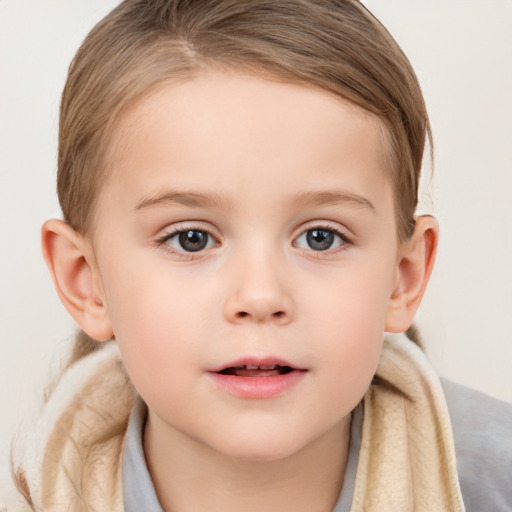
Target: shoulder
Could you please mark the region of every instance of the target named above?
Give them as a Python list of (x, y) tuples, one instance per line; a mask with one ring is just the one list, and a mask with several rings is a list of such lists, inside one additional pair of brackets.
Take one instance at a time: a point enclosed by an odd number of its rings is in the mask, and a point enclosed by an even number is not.
[(453, 430), (456, 457), (461, 489), (467, 512), (512, 512), (512, 404), (491, 397), (485, 394), (446, 380), (442, 380), (443, 389), (445, 394)]

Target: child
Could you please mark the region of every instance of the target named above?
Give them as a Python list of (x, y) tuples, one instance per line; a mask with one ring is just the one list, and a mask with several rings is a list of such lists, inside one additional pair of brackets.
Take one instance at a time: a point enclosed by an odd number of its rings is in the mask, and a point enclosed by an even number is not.
[(178, 511), (282, 510), (309, 511), (415, 510), (419, 511), (504, 510), (512, 508), (509, 480), (512, 459), (508, 407), (446, 383), (444, 390), (419, 347), (399, 334), (410, 327), (433, 268), (438, 236), (437, 222), (431, 217), (414, 217), (424, 144), (430, 130), (422, 95), (410, 65), (391, 37), (357, 1), (127, 0), (95, 27), (76, 55), (63, 96), (60, 127), (58, 188), (65, 221), (49, 220), (43, 228), (43, 250), (61, 300), (82, 328), (69, 364), (51, 394), (15, 478), (21, 497), (12, 510), (155, 510)]

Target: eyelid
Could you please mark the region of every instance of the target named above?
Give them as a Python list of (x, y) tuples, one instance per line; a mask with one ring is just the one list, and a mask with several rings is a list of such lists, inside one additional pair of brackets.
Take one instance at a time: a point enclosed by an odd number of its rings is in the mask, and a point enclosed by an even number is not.
[(174, 237), (181, 233), (189, 231), (200, 231), (206, 233), (214, 242), (215, 246), (220, 245), (219, 236), (213, 233), (215, 230), (210, 227), (206, 227), (199, 221), (188, 221), (171, 225), (163, 229), (163, 233), (155, 239), (155, 245), (172, 254), (185, 259), (191, 259), (201, 257), (206, 252), (214, 247), (206, 248), (196, 251), (190, 251), (180, 250), (173, 247), (166, 243)]
[[(293, 238), (292, 244), (297, 248), (302, 249), (319, 256), (327, 256), (345, 249), (349, 246), (354, 244), (352, 235), (347, 234), (348, 229), (342, 227), (337, 223), (326, 221), (311, 221), (305, 224), (307, 225), (302, 225), (299, 232)], [(306, 235), (306, 233), (315, 229), (333, 232), (336, 236), (340, 238), (342, 242), (341, 245), (332, 249), (330, 248), (323, 251), (298, 247), (295, 242), (301, 237)]]
[(321, 220), (313, 220), (302, 224), (300, 227), (295, 230), (295, 234), (293, 237), (294, 241), (299, 236), (303, 234), (308, 231), (316, 229), (322, 229), (332, 231), (340, 236), (348, 242), (353, 243), (353, 239), (355, 238), (350, 229), (343, 225), (338, 222), (333, 221)]

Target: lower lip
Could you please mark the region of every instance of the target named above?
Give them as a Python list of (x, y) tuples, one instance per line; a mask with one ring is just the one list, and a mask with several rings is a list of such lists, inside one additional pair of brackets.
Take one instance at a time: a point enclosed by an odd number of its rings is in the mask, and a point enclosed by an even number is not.
[(258, 377), (240, 377), (233, 375), (225, 375), (213, 372), (209, 374), (217, 387), (226, 392), (237, 397), (251, 399), (268, 399), (277, 397), (283, 394), (297, 384), (304, 378), (306, 371), (302, 370), (295, 370), (286, 374), (272, 376)]

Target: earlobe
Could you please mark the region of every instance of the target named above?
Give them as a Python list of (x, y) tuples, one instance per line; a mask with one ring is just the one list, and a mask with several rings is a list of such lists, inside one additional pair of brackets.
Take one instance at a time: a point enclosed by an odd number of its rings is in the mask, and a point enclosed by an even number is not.
[(413, 321), (416, 312), (420, 304), (433, 269), (438, 245), (439, 230), (437, 221), (432, 216), (423, 216), (416, 219), (416, 225), (412, 237), (403, 243), (400, 252), (397, 271), (397, 283), (390, 300), (386, 322), (385, 330), (389, 332), (403, 332), (409, 328)]
[(44, 257), (53, 279), (59, 297), (66, 308), (80, 326), (89, 336), (98, 341), (105, 341), (113, 337), (112, 329), (94, 256), (90, 243), (63, 221), (55, 219), (51, 219), (42, 226), (42, 249)]

